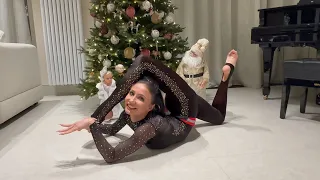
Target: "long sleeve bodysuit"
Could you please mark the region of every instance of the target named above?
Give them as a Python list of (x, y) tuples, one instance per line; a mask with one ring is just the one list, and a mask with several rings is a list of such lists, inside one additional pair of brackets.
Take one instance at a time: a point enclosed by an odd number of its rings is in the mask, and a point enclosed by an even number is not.
[[(149, 57), (139, 55), (130, 67), (117, 88), (104, 103), (103, 102), (91, 116), (98, 120), (89, 127), (97, 148), (107, 163), (113, 162), (121, 159), (137, 150), (144, 145), (152, 149), (161, 149), (182, 141), (186, 138), (191, 129), (195, 124), (195, 117), (213, 124), (218, 125), (223, 123), (225, 115), (227, 98), (228, 80), (220, 84), (212, 105), (208, 103), (202, 98), (197, 95), (179, 75), (160, 62), (153, 60)], [(155, 78), (161, 89), (166, 95), (166, 105), (172, 116), (161, 116), (150, 112), (145, 119), (135, 123), (131, 121), (129, 116), (123, 111), (119, 118), (114, 124), (107, 126), (101, 124), (106, 114), (127, 95), (132, 85), (138, 81), (143, 75), (148, 75)], [(125, 125), (129, 125), (135, 132), (130, 138), (114, 147), (109, 144), (102, 133), (113, 135), (123, 128)], [(232, 65), (229, 66), (233, 69)]]
[[(111, 124), (102, 124), (94, 123), (90, 128), (91, 133), (98, 149), (100, 153), (103, 157), (106, 162), (110, 163), (121, 159), (133, 153), (140, 148), (145, 145), (150, 148), (157, 149), (166, 147), (185, 138), (190, 130), (192, 126), (187, 125), (181, 121), (173, 117), (167, 116), (163, 117), (159, 115), (154, 115), (150, 114), (143, 120), (135, 123), (131, 121), (129, 116), (124, 111), (115, 123)], [(112, 147), (105, 138), (102, 134), (114, 135), (122, 129), (127, 124), (133, 131), (134, 129), (134, 134), (128, 139), (118, 144), (116, 147)]]

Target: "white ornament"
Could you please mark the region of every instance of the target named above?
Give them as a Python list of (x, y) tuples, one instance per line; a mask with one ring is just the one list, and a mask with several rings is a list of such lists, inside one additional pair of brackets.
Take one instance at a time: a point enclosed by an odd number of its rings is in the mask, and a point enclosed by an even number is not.
[(115, 66), (115, 70), (119, 73), (123, 73), (125, 69), (123, 65), (121, 64), (119, 64)]
[(107, 60), (104, 61), (103, 66), (109, 68), (111, 65), (111, 61), (107, 59)]
[(157, 12), (158, 16), (159, 14), (159, 19), (162, 19), (164, 16), (164, 11)]
[(115, 5), (112, 3), (108, 3), (107, 6), (108, 13), (113, 12), (115, 9)]
[(152, 7), (152, 4), (147, 0), (145, 0), (142, 4), (142, 9), (143, 9), (147, 11)]
[(171, 53), (167, 51), (167, 52), (164, 53), (164, 57), (167, 61), (168, 60), (172, 58), (172, 54)]
[(103, 58), (103, 57), (100, 53), (98, 56), (99, 61), (100, 60), (104, 59)]
[(90, 55), (94, 54), (95, 50), (94, 49), (90, 49), (88, 50)]
[(96, 21), (95, 24), (97, 28), (101, 28), (102, 24), (100, 21)]
[(168, 15), (165, 19), (166, 22), (169, 23), (169, 24), (174, 22), (174, 20), (172, 16)]
[(114, 35), (111, 37), (111, 43), (115, 45), (118, 44), (120, 39), (118, 39), (120, 38)]
[(152, 33), (151, 34), (153, 38), (158, 38), (159, 36), (159, 31), (157, 30), (152, 30)]

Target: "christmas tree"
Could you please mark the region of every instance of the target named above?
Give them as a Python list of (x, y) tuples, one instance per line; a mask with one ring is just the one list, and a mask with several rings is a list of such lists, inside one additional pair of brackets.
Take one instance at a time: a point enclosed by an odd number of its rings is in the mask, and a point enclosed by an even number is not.
[(187, 38), (183, 39), (179, 34), (184, 28), (175, 23), (172, 15), (177, 8), (171, 4), (171, 0), (91, 0), (90, 14), (94, 19), (95, 22), (90, 31), (91, 37), (85, 41), (87, 46), (86, 49), (82, 47), (81, 52), (86, 54), (86, 58), (85, 79), (82, 79), (80, 86), (80, 97), (87, 99), (91, 96), (95, 95), (98, 91), (96, 84), (100, 82), (100, 72), (104, 67), (113, 72), (114, 78), (117, 81), (121, 79), (126, 69), (130, 66), (137, 56), (141, 54), (153, 57), (153, 59), (161, 61), (175, 71), (181, 60), (179, 56), (185, 53), (188, 48)]

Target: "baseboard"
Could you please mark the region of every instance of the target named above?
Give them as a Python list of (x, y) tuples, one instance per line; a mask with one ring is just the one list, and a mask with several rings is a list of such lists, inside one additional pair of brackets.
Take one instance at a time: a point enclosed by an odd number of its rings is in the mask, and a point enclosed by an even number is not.
[(79, 95), (79, 90), (77, 86), (78, 85), (69, 85), (59, 86), (55, 86), (43, 85), (43, 91), (45, 96), (58, 96), (75, 95)]

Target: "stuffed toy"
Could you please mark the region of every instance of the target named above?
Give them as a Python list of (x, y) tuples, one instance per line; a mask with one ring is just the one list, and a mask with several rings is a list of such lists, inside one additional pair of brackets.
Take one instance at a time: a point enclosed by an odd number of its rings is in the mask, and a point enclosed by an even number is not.
[(209, 71), (207, 63), (207, 61), (203, 58), (205, 50), (206, 50), (209, 43), (208, 39), (202, 38), (204, 39), (199, 39), (196, 44), (193, 45), (184, 55), (184, 56), (177, 69), (176, 72), (181, 78), (185, 80), (190, 87), (201, 97), (206, 100), (206, 87), (209, 80)]
[[(113, 74), (112, 72), (107, 70), (107, 68), (103, 68), (100, 72), (100, 78), (101, 82), (99, 82), (96, 86), (96, 87), (99, 91), (98, 92), (98, 97), (100, 100), (100, 104), (101, 104), (108, 98), (109, 98), (112, 93), (116, 88), (116, 82), (113, 78)], [(119, 102), (112, 110), (112, 111), (107, 114), (105, 118), (107, 120), (115, 119), (119, 117), (123, 110), (123, 108)]]

